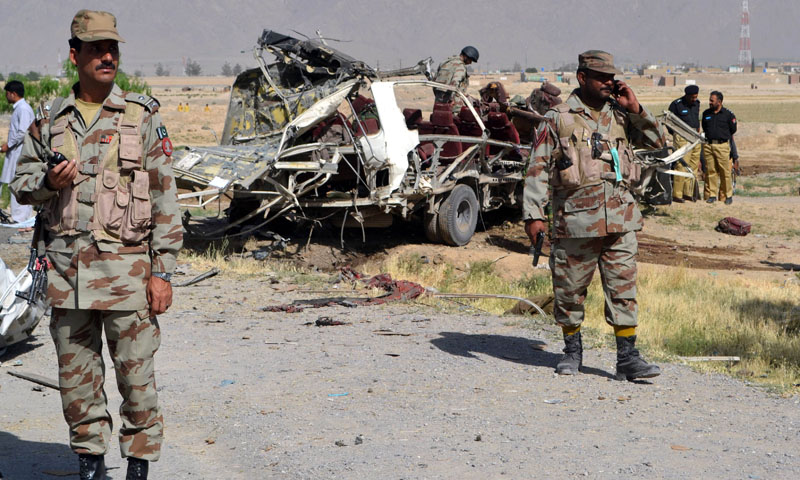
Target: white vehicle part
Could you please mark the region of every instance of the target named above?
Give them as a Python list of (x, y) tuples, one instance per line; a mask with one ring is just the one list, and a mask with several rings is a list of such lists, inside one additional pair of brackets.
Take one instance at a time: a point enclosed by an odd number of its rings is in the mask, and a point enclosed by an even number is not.
[(8, 269), (0, 258), (0, 290), (3, 294), (0, 298), (0, 346), (1, 351), (7, 346), (23, 341), (28, 338), (43, 316), (47, 307), (44, 298), (40, 296), (37, 301), (29, 305), (26, 300), (16, 296), (16, 291), (26, 291), (30, 286), (33, 279), (25, 267), (16, 277), (12, 270)]
[(356, 86), (358, 84), (358, 80), (352, 80), (342, 84), (340, 88), (330, 95), (320, 100), (299, 115), (286, 126), (283, 131), (278, 151), (275, 155), (278, 159), (283, 152), (283, 148), (286, 142), (288, 132), (291, 131), (294, 137), (301, 135), (316, 125), (322, 120), (329, 117), (335, 113), (340, 105)]
[(671, 175), (675, 176), (679, 176), (689, 178), (694, 178), (696, 177), (692, 174), (688, 172), (684, 172), (668, 169), (661, 168), (657, 168), (657, 171)]
[(292, 128), (296, 130), (295, 135), (300, 135), (317, 124), (322, 120), (328, 118), (336, 112), (339, 106), (353, 89), (358, 80), (351, 80), (341, 85), (339, 89), (330, 95), (320, 100), (299, 115), (287, 125), (286, 130)]
[[(417, 131), (408, 130), (404, 117), (397, 103), (394, 90), (394, 82), (375, 82), (370, 86), (380, 119), (381, 133), (374, 136), (360, 138), (366, 154), (371, 154), (388, 166), (389, 170), (389, 187), (382, 193), (381, 198), (386, 198), (401, 185), (409, 165), (408, 160), (408, 155), (419, 143), (419, 136)], [(370, 153), (370, 146), (374, 150)], [(368, 145), (363, 144), (368, 141)]]

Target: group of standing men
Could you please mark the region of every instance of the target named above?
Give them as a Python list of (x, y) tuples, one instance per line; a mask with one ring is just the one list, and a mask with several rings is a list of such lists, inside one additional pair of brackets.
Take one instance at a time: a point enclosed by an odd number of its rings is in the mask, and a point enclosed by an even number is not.
[[(25, 140), (11, 189), (20, 203), (44, 206), (39, 219), (39, 246), (52, 265), (48, 280), (47, 299), (53, 307), (50, 329), (58, 356), (61, 399), (73, 451), (79, 454), (80, 479), (106, 479), (104, 460), (113, 426), (103, 390), (102, 334), (104, 329), (122, 397), (120, 439), (121, 454), (128, 459), (127, 480), (147, 478), (148, 462), (159, 458), (163, 429), (154, 376), (153, 357), (161, 342), (157, 317), (171, 305), (170, 277), (183, 239), (171, 162), (172, 145), (158, 113), (159, 102), (145, 95), (122, 91), (115, 83), (120, 54), (116, 18), (108, 12), (81, 10), (72, 19), (69, 58), (78, 70), (79, 80), (69, 96), (52, 102), (48, 117), (34, 124)], [(614, 329), (617, 347), (616, 377), (624, 381), (659, 376), (659, 367), (646, 362), (635, 348), (638, 306), (636, 300), (636, 232), (642, 228), (642, 218), (630, 189), (641, 175), (632, 148), (660, 148), (666, 143), (656, 118), (640, 104), (632, 89), (614, 76), (623, 73), (614, 66), (612, 54), (592, 49), (578, 56), (577, 87), (565, 102), (552, 107), (538, 127), (524, 189), (525, 232), (532, 238), (546, 229), (545, 204), (549, 202), (553, 211), (551, 266), (555, 299), (554, 315), (563, 332), (565, 349), (556, 369), (558, 374), (577, 375), (584, 359), (580, 327), (585, 316), (584, 303), (595, 268), (599, 266), (605, 297), (605, 319)], [(712, 91), (711, 108), (702, 114), (707, 137), (710, 187), (714, 192), (712, 166), (721, 178), (719, 200), (731, 200), (729, 176), (722, 162), (728, 155), (723, 125), (732, 137), (736, 119), (722, 105), (722, 93)], [(465, 66), (478, 60), (478, 50), (467, 46), (441, 66), (436, 80), (464, 90), (469, 82)], [(697, 92), (687, 90), (687, 105), (695, 105)]]
[[(688, 85), (684, 91), (684, 96), (673, 101), (668, 109), (690, 127), (700, 132), (701, 125), (706, 143), (701, 146), (697, 145), (684, 156), (683, 161), (686, 165), (678, 164), (675, 170), (693, 174), (694, 178), (679, 176), (675, 177), (673, 185), (673, 202), (696, 201), (695, 188), (695, 181), (701, 171), (701, 163), (704, 163), (705, 180), (704, 184), (703, 197), (707, 203), (713, 203), (718, 200), (729, 206), (733, 200), (733, 192), (732, 169), (738, 169), (738, 154), (734, 140), (734, 135), (737, 130), (736, 117), (731, 111), (723, 107), (723, 94), (718, 91), (711, 91), (709, 98), (709, 108), (703, 111), (701, 116), (699, 111), (700, 103), (698, 99), (699, 89), (696, 85)], [(677, 133), (673, 133), (673, 142), (676, 149), (685, 146), (689, 141)]]

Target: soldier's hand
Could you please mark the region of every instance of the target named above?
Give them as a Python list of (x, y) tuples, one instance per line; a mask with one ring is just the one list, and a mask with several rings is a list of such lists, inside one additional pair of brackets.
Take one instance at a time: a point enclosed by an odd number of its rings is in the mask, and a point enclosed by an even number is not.
[(171, 306), (172, 298), (172, 288), (170, 283), (158, 277), (151, 276), (148, 282), (146, 290), (147, 299), (149, 306), (149, 313), (151, 318), (163, 313)]
[(541, 220), (529, 220), (525, 222), (525, 232), (529, 238), (532, 246), (535, 242), (536, 235), (540, 232), (546, 232), (546, 228), (545, 223)]
[(77, 161), (74, 159), (70, 161), (64, 161), (53, 167), (48, 170), (46, 176), (46, 186), (52, 190), (60, 190), (70, 185), (77, 175)]
[(639, 102), (632, 89), (624, 82), (615, 80), (618, 90), (615, 95), (619, 104), (631, 113), (640, 113), (641, 109)]

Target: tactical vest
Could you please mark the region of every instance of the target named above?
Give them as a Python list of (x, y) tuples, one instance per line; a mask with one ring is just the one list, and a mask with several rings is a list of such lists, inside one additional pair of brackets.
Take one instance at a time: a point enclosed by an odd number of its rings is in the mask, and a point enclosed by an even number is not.
[[(634, 161), (635, 157), (626, 135), (625, 126), (627, 119), (624, 113), (613, 108), (609, 114), (614, 117), (608, 126), (604, 127), (599, 118), (596, 129), (592, 129), (584, 118), (578, 113), (570, 113), (572, 108), (566, 103), (561, 103), (552, 108), (558, 112), (560, 120), (557, 133), (561, 154), (569, 159), (572, 165), (562, 170), (555, 169), (550, 178), (550, 185), (565, 188), (577, 188), (601, 183), (603, 180), (616, 181), (613, 158), (611, 154), (611, 147), (616, 148), (619, 158), (619, 166), (623, 184), (630, 186), (637, 183), (641, 175), (641, 166)], [(600, 133), (603, 150), (601, 158), (592, 158), (592, 149), (590, 140), (594, 132)]]
[[(50, 136), (50, 146), (53, 151), (62, 153), (68, 159), (78, 159), (78, 173), (71, 185), (62, 189), (46, 208), (46, 224), (49, 231), (58, 236), (74, 235), (90, 232), (96, 240), (105, 240), (120, 243), (141, 243), (149, 234), (151, 223), (151, 207), (148, 175), (143, 166), (144, 153), (141, 129), (146, 108), (141, 104), (125, 98), (126, 106), (123, 113), (117, 112), (115, 133), (102, 154), (83, 162), (77, 138), (70, 125), (67, 113), (51, 119)], [(79, 218), (79, 203), (93, 206), (93, 214), (90, 219)], [(94, 180), (94, 188), (81, 188), (81, 184), (91, 185)]]

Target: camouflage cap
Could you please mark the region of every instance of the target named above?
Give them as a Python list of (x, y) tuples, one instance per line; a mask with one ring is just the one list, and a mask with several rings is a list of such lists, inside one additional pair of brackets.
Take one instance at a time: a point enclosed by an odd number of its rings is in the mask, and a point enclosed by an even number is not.
[(103, 40), (115, 40), (119, 42), (125, 42), (119, 35), (116, 26), (116, 19), (112, 13), (101, 11), (94, 11), (82, 9), (76, 13), (71, 24), (71, 37), (80, 39), (85, 42), (93, 42)]
[(602, 73), (615, 74), (622, 74), (623, 72), (615, 67), (613, 61), (613, 55), (604, 51), (596, 50), (589, 50), (578, 55), (578, 69), (584, 68)]

